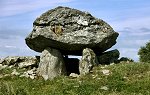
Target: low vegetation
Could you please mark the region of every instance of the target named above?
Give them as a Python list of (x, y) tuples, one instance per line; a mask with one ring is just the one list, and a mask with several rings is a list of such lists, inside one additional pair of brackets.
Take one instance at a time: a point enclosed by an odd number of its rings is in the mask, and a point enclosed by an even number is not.
[[(92, 72), (86, 76), (82, 76), (78, 78), (74, 78), (70, 77), (62, 76), (53, 80), (44, 81), (42, 78), (38, 78), (33, 80), (28, 78), (25, 78), (17, 76), (7, 76), (0, 78), (0, 95), (150, 95), (150, 63), (135, 63), (131, 62), (127, 64), (128, 63), (124, 63), (109, 65), (104, 66), (104, 65), (99, 66), (94, 68)], [(0, 70), (0, 74), (6, 74), (12, 71), (10, 70), (12, 69), (3, 69), (5, 70)]]

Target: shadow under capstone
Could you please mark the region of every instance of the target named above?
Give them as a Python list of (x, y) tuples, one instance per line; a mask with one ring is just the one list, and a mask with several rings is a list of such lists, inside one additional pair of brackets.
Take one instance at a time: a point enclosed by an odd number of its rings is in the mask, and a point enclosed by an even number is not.
[(64, 59), (66, 67), (67, 74), (68, 76), (72, 73), (80, 74), (79, 73), (79, 59), (77, 58), (69, 58), (65, 56)]

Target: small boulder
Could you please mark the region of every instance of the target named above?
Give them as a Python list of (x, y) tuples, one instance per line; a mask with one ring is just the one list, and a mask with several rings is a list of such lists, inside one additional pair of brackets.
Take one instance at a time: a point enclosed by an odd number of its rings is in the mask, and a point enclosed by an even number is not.
[(98, 65), (98, 64), (97, 58), (93, 50), (91, 49), (87, 48), (83, 50), (82, 57), (79, 63), (79, 70), (81, 75), (84, 75), (90, 73), (90, 72), (94, 66)]
[(110, 75), (110, 70), (104, 69), (102, 70), (101, 70), (104, 75)]
[(107, 91), (108, 90), (110, 89), (106, 86), (103, 86), (99, 89)]
[(71, 73), (69, 76), (73, 78), (78, 78), (79, 76), (79, 75), (75, 73)]

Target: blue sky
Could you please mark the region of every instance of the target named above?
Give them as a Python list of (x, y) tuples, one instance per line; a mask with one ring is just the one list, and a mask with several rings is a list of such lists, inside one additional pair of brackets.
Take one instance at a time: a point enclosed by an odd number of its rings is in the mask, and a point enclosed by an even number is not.
[(19, 55), (20, 56), (25, 55), (23, 56), (32, 55), (37, 55), (38, 53), (31, 50), (27, 47), (24, 40), (27, 35), (32, 31), (32, 24), (34, 20), (44, 12), (50, 9), (54, 8), (58, 6), (66, 6), (81, 10), (90, 12), (92, 15), (105, 21), (113, 27), (115, 31), (119, 32), (119, 36), (117, 40), (117, 44), (110, 49), (117, 49), (121, 52), (121, 56), (129, 57), (137, 61), (138, 57), (137, 53), (140, 47), (144, 45), (145, 45), (146, 42), (150, 41), (150, 0), (0, 0), (0, 57)]

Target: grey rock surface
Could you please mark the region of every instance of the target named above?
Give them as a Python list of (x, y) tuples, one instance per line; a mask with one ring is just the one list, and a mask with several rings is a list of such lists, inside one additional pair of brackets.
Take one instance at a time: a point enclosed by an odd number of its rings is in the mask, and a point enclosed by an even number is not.
[(84, 49), (83, 52), (82, 57), (79, 63), (79, 70), (81, 75), (84, 75), (90, 73), (90, 72), (94, 66), (98, 65), (98, 61), (96, 56), (93, 50), (88, 48)]
[(57, 50), (55, 49), (50, 48), (46, 48), (42, 53), (40, 59), (40, 61), (37, 73), (38, 73), (39, 76), (41, 76), (46, 80), (48, 79), (52, 79), (61, 75), (65, 75), (66, 74), (66, 70), (65, 65), (62, 54)]
[(52, 9), (44, 13), (34, 21), (33, 26), (33, 30), (26, 38), (26, 43), (29, 47), (30, 48), (38, 52), (42, 52), (46, 47), (49, 47), (60, 50), (63, 54), (70, 55), (81, 55), (83, 49), (86, 48), (90, 48), (95, 51), (103, 52), (106, 50), (110, 48), (115, 44), (116, 44), (116, 40), (119, 34), (113, 30), (113, 28), (104, 21), (100, 19), (93, 17), (90, 13), (81, 11), (67, 7), (61, 7), (61, 6), (54, 9)]
[(7, 65), (12, 65), (16, 64), (19, 57), (20, 56), (7, 56), (7, 57), (0, 60), (0, 64)]
[(20, 77), (24, 77), (34, 79), (37, 77), (36, 74), (37, 68), (32, 68), (34, 69), (31, 69), (27, 71), (25, 71), (22, 75), (21, 73)]
[(97, 56), (98, 60), (100, 64), (108, 64), (112, 63), (117, 62), (120, 55), (120, 52), (116, 49), (114, 50), (108, 51), (103, 53), (103, 54), (100, 55), (102, 56)]

